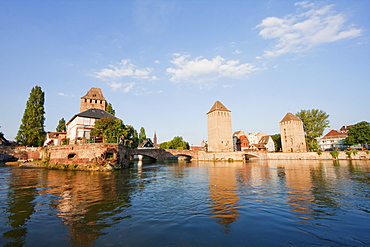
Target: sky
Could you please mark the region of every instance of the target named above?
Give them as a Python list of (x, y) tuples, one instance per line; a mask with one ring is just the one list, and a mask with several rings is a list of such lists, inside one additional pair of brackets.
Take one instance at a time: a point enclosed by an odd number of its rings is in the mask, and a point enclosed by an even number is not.
[(289, 112), (296, 113), (303, 109), (320, 109), (329, 114), (330, 127), (325, 132), (362, 121), (370, 121), (368, 101), (370, 90), (370, 44), (369, 39), (370, 17), (370, 0), (283, 1), (279, 0), (202, 0), (74, 1), (70, 0), (58, 1), (37, 0), (29, 1), (0, 0), (0, 73), (1, 105), (0, 130), (9, 141), (15, 139), (31, 89), (38, 84), (45, 93), (45, 131), (54, 131), (61, 118), (70, 119), (79, 112), (80, 99), (92, 87), (100, 87), (107, 101), (112, 104), (119, 118), (139, 131), (141, 127), (145, 128), (147, 137), (152, 138), (156, 131), (159, 143), (172, 140), (174, 136), (180, 136), (191, 145), (199, 146), (203, 140), (207, 140), (207, 114), (216, 100), (220, 101), (231, 111), (233, 131), (242, 130), (247, 133), (262, 131), (267, 134), (279, 134), (279, 121)]

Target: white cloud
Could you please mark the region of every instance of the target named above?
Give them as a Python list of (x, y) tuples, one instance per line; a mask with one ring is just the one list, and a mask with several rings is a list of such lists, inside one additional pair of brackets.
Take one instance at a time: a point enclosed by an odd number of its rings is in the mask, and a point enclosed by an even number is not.
[(120, 61), (117, 66), (113, 65), (109, 65), (109, 68), (102, 69), (94, 74), (95, 77), (103, 80), (106, 81), (116, 80), (125, 77), (129, 77), (137, 79), (150, 79), (149, 74), (154, 70), (151, 68), (138, 69), (136, 65), (132, 64), (129, 59), (128, 59)]
[(158, 60), (155, 60), (154, 62), (155, 64), (159, 64), (162, 63)]
[(67, 97), (72, 97), (74, 96), (63, 93), (57, 93), (57, 95)]
[(109, 82), (107, 83), (110, 88), (114, 91), (115, 91), (120, 88), (122, 87), (122, 83), (113, 82)]
[(242, 52), (243, 51), (236, 50), (232, 53), (237, 54), (241, 54)]
[(227, 60), (221, 57), (222, 56), (217, 56), (210, 60), (204, 58), (200, 56), (192, 60), (189, 60), (190, 55), (183, 55), (176, 53), (172, 61), (171, 61), (177, 68), (167, 68), (166, 72), (173, 76), (169, 79), (174, 82), (181, 81), (190, 81), (194, 82), (201, 83), (214, 80), (218, 78), (224, 77), (235, 78), (243, 78), (257, 70), (259, 70), (253, 64), (249, 63), (240, 64), (239, 60)]
[(131, 83), (125, 83), (124, 82), (122, 91), (126, 93), (127, 93), (132, 90), (132, 89), (135, 85), (135, 83), (133, 82), (129, 82)]
[(255, 26), (262, 29), (259, 33), (264, 39), (277, 39), (277, 43), (270, 49), (265, 51), (264, 56), (267, 57), (276, 57), (288, 53), (298, 53), (306, 51), (315, 46), (326, 43), (334, 42), (343, 39), (355, 38), (363, 34), (361, 29), (345, 25), (347, 20), (344, 14), (338, 13), (333, 10), (332, 11), (333, 5), (327, 5), (320, 7), (318, 7), (314, 4), (307, 1), (295, 3), (301, 13), (286, 15), (284, 18), (272, 17), (265, 18), (259, 25)]

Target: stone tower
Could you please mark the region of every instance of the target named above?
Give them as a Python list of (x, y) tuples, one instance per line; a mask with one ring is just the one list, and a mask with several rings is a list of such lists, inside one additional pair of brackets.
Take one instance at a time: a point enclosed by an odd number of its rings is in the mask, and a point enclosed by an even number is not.
[(207, 114), (208, 122), (208, 151), (215, 152), (226, 152), (233, 151), (232, 127), (231, 118), (231, 111), (226, 108), (220, 101), (216, 101), (210, 110)]
[(283, 152), (307, 152), (303, 123), (300, 119), (291, 113), (287, 113), (284, 118), (280, 121), (280, 129), (282, 149)]
[(81, 97), (80, 110), (80, 112), (93, 108), (104, 110), (106, 109), (106, 101), (104, 97), (100, 88), (91, 88), (86, 94), (85, 96)]

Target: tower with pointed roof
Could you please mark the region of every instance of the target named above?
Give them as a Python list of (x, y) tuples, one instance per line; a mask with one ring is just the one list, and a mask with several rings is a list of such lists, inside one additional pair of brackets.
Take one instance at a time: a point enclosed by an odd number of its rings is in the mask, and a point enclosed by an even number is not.
[(231, 115), (231, 111), (226, 108), (220, 101), (216, 101), (210, 110), (207, 114), (208, 126), (208, 151), (213, 152), (226, 152), (233, 151), (233, 144)]
[(82, 112), (92, 108), (103, 110), (107, 109), (106, 108), (106, 101), (104, 97), (100, 88), (96, 88), (92, 87), (82, 98), (81, 96), (80, 111), (81, 112)]
[(282, 149), (282, 152), (307, 152), (307, 148), (306, 146), (304, 130), (303, 126), (303, 122), (297, 117), (291, 113), (287, 113), (284, 118), (280, 121), (280, 129)]

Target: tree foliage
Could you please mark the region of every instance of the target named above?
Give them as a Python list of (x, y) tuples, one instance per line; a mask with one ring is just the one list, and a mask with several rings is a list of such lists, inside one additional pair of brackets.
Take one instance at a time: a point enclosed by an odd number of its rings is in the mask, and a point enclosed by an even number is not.
[(140, 128), (139, 137), (139, 143), (141, 143), (145, 140), (147, 139), (146, 134), (144, 127), (142, 127)]
[(66, 123), (64, 118), (62, 118), (61, 120), (60, 118), (58, 125), (57, 124), (56, 131), (59, 132), (65, 132), (66, 130)]
[(99, 137), (103, 137), (105, 142), (116, 142), (120, 140), (121, 140), (123, 144), (128, 144), (126, 145), (133, 143), (133, 137), (134, 129), (133, 127), (128, 125), (126, 126), (121, 119), (116, 119), (105, 117), (106, 118), (102, 118), (95, 121), (95, 125), (93, 129), (91, 131), (91, 136)]
[(39, 86), (36, 86), (31, 89), (30, 95), (26, 104), (26, 106), (16, 138), (17, 142), (27, 146), (41, 146), (43, 143), (46, 134), (44, 128), (45, 117), (44, 116), (45, 113), (44, 108), (44, 93)]
[(359, 144), (364, 145), (362, 144), (370, 143), (370, 123), (365, 121), (362, 121), (350, 127), (347, 134), (348, 134), (348, 136), (344, 141), (345, 144), (350, 146), (355, 144)]
[(113, 115), (114, 117), (115, 115), (115, 110), (113, 108), (112, 104), (107, 102), (105, 111)]
[(275, 146), (275, 151), (277, 152), (281, 151), (282, 146), (281, 141), (281, 134), (275, 134), (270, 137), (273, 139)]
[(305, 134), (306, 138), (306, 142), (308, 147), (310, 151), (317, 149), (318, 149), (317, 138), (323, 135), (324, 130), (329, 127), (329, 119), (328, 121), (329, 116), (326, 112), (317, 109), (314, 109), (310, 110), (302, 110), (294, 115), (296, 115), (296, 116), (302, 120)]
[(170, 141), (161, 143), (160, 146), (160, 148), (165, 149), (173, 149), (188, 150), (190, 147), (189, 143), (185, 141), (184, 141), (182, 137), (176, 136)]

